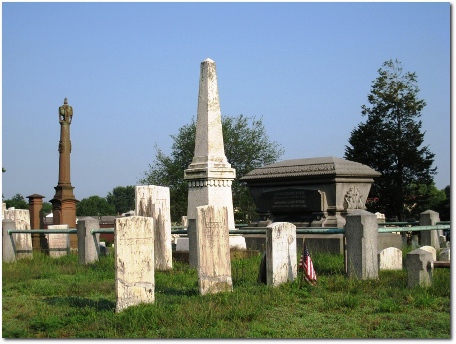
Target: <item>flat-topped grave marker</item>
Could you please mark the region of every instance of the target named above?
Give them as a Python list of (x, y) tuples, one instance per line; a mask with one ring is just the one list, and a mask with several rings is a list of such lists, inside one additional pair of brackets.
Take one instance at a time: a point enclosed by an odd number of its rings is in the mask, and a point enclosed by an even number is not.
[[(50, 257), (57, 258), (66, 255), (70, 253), (70, 239), (69, 234), (53, 233), (55, 234), (45, 234), (46, 239), (48, 244), (49, 254)], [(64, 229), (66, 230), (70, 228), (66, 223), (61, 225), (49, 225), (47, 230), (55, 230)]]
[(228, 215), (227, 207), (221, 206), (199, 206), (197, 209), (197, 225), (196, 229), (198, 274), (198, 282), (201, 294), (214, 293), (232, 291), (231, 264), (229, 240)]
[(161, 271), (172, 270), (172, 244), (171, 225), (170, 202), (170, 191), (168, 187), (157, 186), (153, 185), (135, 186), (135, 215), (151, 217), (154, 219), (154, 241), (155, 269)]
[(116, 312), (119, 312), (128, 307), (143, 303), (154, 303), (155, 288), (154, 271), (154, 240), (153, 219), (149, 217), (135, 216), (116, 219), (114, 230), (115, 243), (116, 281)]
[(290, 223), (284, 222), (279, 222), (271, 224), (267, 227), (266, 238), (266, 283), (275, 287), (281, 284), (295, 280), (297, 276), (296, 228), (296, 226)]
[[(16, 257), (17, 259), (28, 258), (33, 258), (32, 240), (31, 235), (32, 232), (30, 231), (30, 234), (26, 233), (13, 233), (12, 236), (14, 244)], [(16, 230), (31, 230), (30, 222), (30, 215), (29, 210), (25, 209), (17, 209), (12, 208), (3, 211), (4, 219), (9, 219), (15, 222)]]

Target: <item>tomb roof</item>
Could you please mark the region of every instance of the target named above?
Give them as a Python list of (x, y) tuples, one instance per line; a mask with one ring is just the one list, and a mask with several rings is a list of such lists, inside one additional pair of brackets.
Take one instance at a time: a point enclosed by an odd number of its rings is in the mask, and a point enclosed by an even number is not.
[(241, 180), (248, 180), (272, 178), (289, 178), (305, 176), (325, 176), (323, 175), (334, 176), (361, 177), (377, 177), (382, 174), (363, 164), (335, 157), (315, 157), (313, 158), (306, 158), (285, 160), (255, 169), (246, 174)]

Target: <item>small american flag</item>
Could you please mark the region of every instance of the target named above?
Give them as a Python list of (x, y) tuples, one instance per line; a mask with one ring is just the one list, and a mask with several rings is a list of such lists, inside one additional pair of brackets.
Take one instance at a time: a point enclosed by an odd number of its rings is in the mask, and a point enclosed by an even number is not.
[(310, 255), (306, 244), (304, 242), (304, 250), (300, 260), (299, 266), (298, 268), (303, 271), (303, 274), (307, 281), (312, 284), (316, 284), (315, 283), (317, 279), (316, 275)]

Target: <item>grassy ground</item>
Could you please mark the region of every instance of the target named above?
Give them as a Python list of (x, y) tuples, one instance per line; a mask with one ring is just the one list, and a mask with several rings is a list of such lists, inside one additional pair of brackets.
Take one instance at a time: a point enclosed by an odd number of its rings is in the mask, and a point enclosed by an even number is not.
[(2, 338), (251, 338), (450, 338), (450, 269), (435, 269), (434, 274), (434, 284), (429, 288), (406, 289), (407, 280), (406, 271), (381, 271), (378, 280), (367, 280), (347, 279), (343, 273), (343, 256), (316, 254), (311, 256), (319, 279), (315, 287), (296, 281), (274, 288), (258, 284), (257, 279), (260, 256), (246, 259), (237, 259), (232, 261), (233, 292), (202, 296), (198, 293), (197, 272), (184, 264), (175, 262), (172, 272), (155, 272), (155, 303), (128, 308), (120, 313), (115, 313), (115, 283), (114, 258), (112, 254), (101, 258), (95, 265), (79, 266), (76, 254), (54, 260), (44, 255), (34, 254), (34, 259), (7, 264), (3, 262), (2, 293)]

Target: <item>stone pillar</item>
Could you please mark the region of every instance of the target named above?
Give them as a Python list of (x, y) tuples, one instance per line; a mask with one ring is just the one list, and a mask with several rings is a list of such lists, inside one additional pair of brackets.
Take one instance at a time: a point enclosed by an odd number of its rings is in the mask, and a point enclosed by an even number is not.
[[(439, 237), (440, 231), (436, 230), (430, 230), (428, 231), (420, 231), (421, 239), (420, 243), (422, 246), (426, 245), (431, 246), (439, 250), (440, 246)], [(440, 220), (439, 213), (431, 210), (427, 210), (427, 211), (420, 213), (420, 217), (419, 224), (421, 226), (435, 226)]]
[(100, 233), (94, 234), (90, 233), (94, 229), (100, 229), (99, 221), (91, 217), (84, 217), (78, 221), (77, 226), (78, 248), (78, 258), (79, 264), (85, 265), (96, 261), (99, 259), (100, 251)]
[(346, 243), (346, 270), (349, 277), (356, 277), (362, 279), (374, 279), (378, 278), (378, 259), (377, 252), (378, 228), (377, 219), (375, 215), (364, 210), (358, 210), (351, 213), (347, 214), (346, 219), (345, 231)]
[(228, 228), (235, 230), (231, 185), (232, 181), (235, 177), (235, 171), (228, 162), (224, 150), (221, 117), (215, 61), (206, 58), (200, 65), (200, 75), (194, 156), (190, 165), (184, 172), (184, 178), (188, 183), (188, 207), (187, 211), (189, 246), (189, 260), (190, 266), (196, 267), (197, 263), (196, 240), (196, 208), (200, 206), (209, 205), (226, 206), (228, 213)]
[(2, 222), (2, 258), (3, 262), (16, 262), (16, 255), (14, 241), (11, 235), (7, 233), (9, 229), (15, 230), (16, 228), (15, 222), (9, 219), (3, 219)]
[[(70, 253), (70, 235), (62, 233), (50, 233), (45, 235), (47, 241), (48, 253), (50, 257), (57, 258), (66, 255)], [(63, 224), (65, 225), (49, 225), (47, 230), (65, 230), (69, 229), (69, 225)]]
[(412, 288), (418, 285), (423, 287), (427, 287), (432, 284), (433, 274), (433, 258), (431, 253), (422, 249), (418, 248), (408, 253), (406, 259), (405, 264), (407, 271), (408, 280), (407, 281), (407, 288)]
[(154, 269), (154, 222), (152, 218), (139, 216), (131, 216), (116, 219), (114, 229), (115, 246), (116, 278), (116, 312), (119, 312), (128, 307), (143, 303), (154, 303), (155, 290)]
[(155, 269), (161, 271), (172, 270), (172, 246), (171, 225), (170, 202), (170, 191), (168, 187), (157, 186), (153, 185), (147, 185), (145, 186), (135, 186), (135, 215), (142, 216), (152, 217), (154, 221), (154, 243)]
[(210, 293), (227, 292), (232, 290), (231, 265), (229, 238), (228, 215), (227, 207), (221, 206), (202, 206), (197, 207), (196, 224), (197, 257), (198, 271), (198, 282), (201, 295)]
[(284, 222), (277, 222), (267, 226), (266, 237), (266, 284), (275, 287), (287, 282), (291, 282), (295, 280), (297, 276), (297, 259), (296, 226), (290, 223)]
[[(32, 258), (33, 254), (31, 234), (31, 230), (30, 234), (26, 233), (20, 233), (12, 234), (13, 241), (14, 241), (16, 256), (17, 259), (26, 258)], [(20, 230), (30, 230), (30, 220), (29, 210), (25, 209), (9, 209), (4, 212), (5, 219), (9, 219), (15, 222), (15, 229)]]
[[(29, 199), (30, 225), (31, 229), (42, 229), (44, 228), (42, 212), (42, 198), (46, 197), (38, 194), (34, 194), (26, 197)], [(34, 251), (41, 251), (40, 242), (40, 234), (32, 234), (32, 245)]]
[[(79, 201), (75, 197), (73, 193), (74, 188), (71, 184), (70, 177), (70, 156), (71, 150), (70, 129), (70, 125), (72, 121), (73, 113), (72, 107), (68, 105), (67, 99), (65, 98), (63, 106), (59, 107), (59, 121), (61, 128), (59, 145), (58, 149), (59, 153), (59, 175), (58, 184), (55, 188), (56, 192), (53, 199), (49, 201), (53, 204), (53, 225), (67, 224), (71, 228), (76, 228), (76, 205)], [(77, 249), (78, 241), (76, 236), (70, 236), (70, 240), (71, 248)]]

